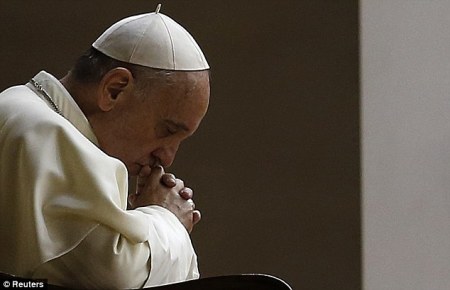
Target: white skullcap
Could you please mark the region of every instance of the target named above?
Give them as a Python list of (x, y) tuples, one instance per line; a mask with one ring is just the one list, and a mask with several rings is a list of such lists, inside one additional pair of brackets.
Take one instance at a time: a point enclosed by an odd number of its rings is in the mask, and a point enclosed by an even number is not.
[(114, 24), (103, 33), (92, 45), (96, 49), (110, 57), (121, 61), (153, 68), (180, 71), (192, 71), (209, 69), (209, 66), (203, 53), (194, 39), (183, 27), (167, 16), (159, 13), (159, 5), (156, 12), (128, 17)]

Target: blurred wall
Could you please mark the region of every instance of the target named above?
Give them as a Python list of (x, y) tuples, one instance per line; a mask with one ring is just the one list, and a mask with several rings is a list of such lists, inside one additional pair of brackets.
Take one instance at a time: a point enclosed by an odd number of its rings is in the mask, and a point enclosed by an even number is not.
[(362, 74), (363, 200), (364, 290), (394, 290), (398, 289), (419, 290), (450, 290), (450, 127), (450, 32), (450, 2), (414, 0), (379, 1), (363, 0), (361, 12)]
[[(162, 1), (162, 12), (173, 17), (190, 31), (201, 45), (212, 67), (212, 97), (210, 109), (198, 133), (183, 145), (171, 170), (195, 189), (197, 207), (202, 209), (203, 219), (193, 234), (203, 276), (252, 272), (270, 273), (287, 280), (296, 289), (360, 289), (360, 211), (358, 45), (358, 1), (316, 0), (274, 1), (220, 1), (192, 0), (188, 1)], [(42, 68), (60, 77), (69, 69), (73, 61), (110, 24), (126, 16), (153, 10), (158, 2), (147, 0), (80, 1), (70, 0), (0, 0), (0, 88), (25, 82)]]

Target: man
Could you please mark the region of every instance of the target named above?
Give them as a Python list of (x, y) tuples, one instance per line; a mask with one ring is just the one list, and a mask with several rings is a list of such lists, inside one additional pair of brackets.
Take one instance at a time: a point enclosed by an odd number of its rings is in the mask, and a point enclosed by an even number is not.
[(201, 50), (188, 32), (170, 18), (160, 13), (156, 12), (127, 18), (113, 25), (93, 43), (92, 48), (78, 60), (69, 73), (60, 80), (45, 72), (40, 72), (26, 85), (13, 87), (0, 94), (0, 271), (24, 277), (49, 279), (49, 283), (78, 288), (135, 288), (169, 283), (198, 278), (197, 260), (189, 236), (193, 227), (200, 219), (200, 212), (195, 209), (192, 189), (185, 187), (184, 182), (163, 170), (171, 165), (181, 142), (195, 132), (207, 110), (209, 98), (209, 67)]

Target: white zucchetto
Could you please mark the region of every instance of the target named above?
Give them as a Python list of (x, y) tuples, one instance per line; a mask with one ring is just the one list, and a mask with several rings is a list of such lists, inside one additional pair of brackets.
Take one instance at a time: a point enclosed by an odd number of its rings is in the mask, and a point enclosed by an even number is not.
[(92, 45), (96, 49), (108, 56), (117, 60), (125, 62), (153, 68), (180, 71), (193, 71), (210, 69), (202, 51), (194, 39), (184, 28), (169, 17), (163, 14), (159, 13), (159, 5), (156, 12), (132, 16), (119, 21), (106, 30)]

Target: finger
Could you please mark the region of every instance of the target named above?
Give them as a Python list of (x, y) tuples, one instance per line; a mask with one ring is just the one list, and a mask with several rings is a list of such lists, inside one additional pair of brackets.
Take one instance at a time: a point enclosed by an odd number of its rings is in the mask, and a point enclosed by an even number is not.
[(136, 179), (136, 191), (135, 189), (136, 194), (140, 194), (140, 193), (142, 189), (145, 185), (146, 181), (148, 177), (151, 173), (151, 168), (147, 165), (143, 166), (142, 166)]
[(181, 189), (179, 193), (182, 198), (186, 200), (192, 199), (193, 197), (193, 191), (192, 189), (188, 187), (185, 187)]
[(174, 175), (170, 173), (166, 173), (162, 175), (161, 182), (166, 186), (170, 188), (175, 187), (176, 185), (176, 179)]
[(164, 170), (162, 166), (156, 166), (151, 169), (150, 177), (149, 175), (150, 181), (151, 183), (156, 184), (160, 182), (161, 178), (164, 173)]
[(184, 188), (184, 181), (180, 179), (176, 178), (176, 187), (179, 188), (178, 190), (182, 190), (181, 189)]
[(145, 185), (146, 178), (142, 177), (139, 177), (137, 180), (137, 188), (136, 193), (139, 194), (141, 190)]
[(193, 200), (191, 199), (185, 201), (190, 205), (190, 209), (193, 210), (195, 209), (195, 204)]
[(148, 165), (144, 165), (146, 166), (142, 166), (139, 172), (138, 176), (141, 177), (145, 177), (150, 175), (151, 171), (151, 167)]
[(193, 225), (196, 225), (201, 219), (201, 212), (198, 210), (194, 210), (192, 214), (193, 216)]

